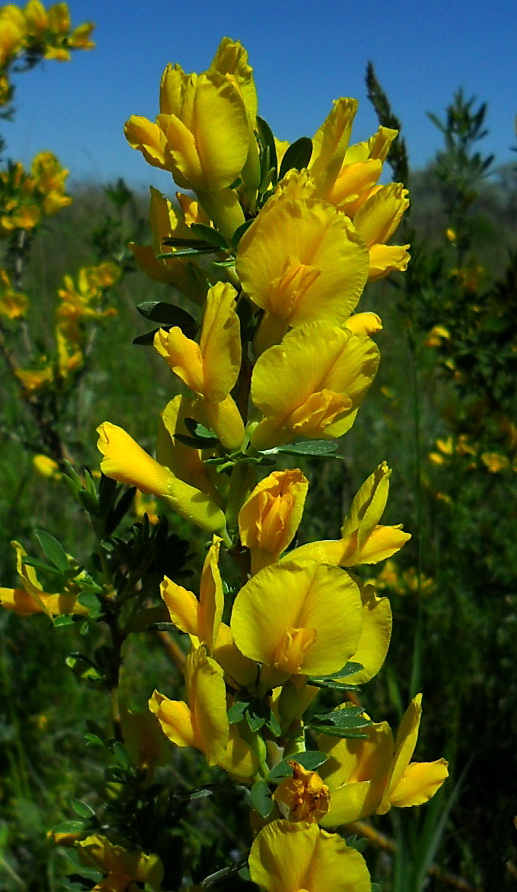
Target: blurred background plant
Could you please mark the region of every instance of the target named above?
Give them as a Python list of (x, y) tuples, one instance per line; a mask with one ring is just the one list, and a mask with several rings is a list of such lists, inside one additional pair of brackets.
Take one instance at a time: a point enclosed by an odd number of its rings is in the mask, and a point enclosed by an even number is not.
[[(348, 473), (338, 461), (324, 466), (305, 461), (312, 487), (299, 540), (334, 538), (356, 487), (382, 459), (394, 468), (389, 514), (413, 533), (413, 543), (378, 575), (376, 585), (391, 597), (395, 630), (387, 663), (364, 706), (397, 723), (410, 694), (423, 689), (425, 713), (434, 718), (421, 729), (421, 752), (443, 752), (452, 766), (452, 779), (427, 810), (377, 818), (369, 829), (371, 843), (366, 853), (385, 891), (512, 889), (517, 875), (514, 770), (517, 704), (514, 646), (517, 616), (515, 518), (516, 414), (515, 383), (517, 276), (517, 175), (514, 167), (499, 168), (479, 147), (487, 125), (487, 108), (458, 91), (442, 117), (430, 116), (444, 136), (444, 147), (425, 171), (411, 171), (401, 137), (390, 154), (395, 180), (411, 187), (412, 208), (401, 239), (412, 244), (412, 261), (405, 278), (370, 285), (368, 302), (383, 318), (383, 363), (371, 396), (343, 447)], [(132, 193), (122, 181), (109, 187), (79, 185), (65, 194), (66, 173), (51, 153), (43, 153), (27, 172), (17, 162), (3, 161), (0, 173), (1, 216), (0, 333), (3, 402), (0, 519), (5, 534), (0, 551), (1, 584), (15, 585), (13, 536), (34, 552), (34, 530), (64, 530), (64, 548), (85, 565), (96, 548), (95, 529), (85, 530), (78, 500), (71, 499), (63, 474), (65, 458), (96, 468), (93, 429), (105, 415), (154, 439), (154, 416), (167, 398), (168, 374), (152, 351), (131, 343), (146, 327), (134, 307), (140, 300), (166, 300), (171, 288), (135, 272), (127, 241), (147, 242), (147, 197)], [(209, 780), (203, 761), (169, 749), (162, 774), (170, 773), (185, 795), (169, 800), (164, 788), (152, 791), (161, 807), (153, 816), (169, 829), (157, 843), (158, 825), (150, 823), (145, 768), (100, 731), (105, 719), (92, 673), (66, 656), (77, 647), (75, 629), (65, 625), (50, 640), (47, 616), (32, 617), (30, 624), (8, 612), (2, 613), (0, 746), (6, 771), (0, 790), (0, 842), (4, 889), (57, 890), (70, 866), (68, 850), (54, 846), (46, 831), (68, 820), (90, 820), (96, 809), (95, 789), (111, 786), (111, 828), (131, 814), (135, 840), (145, 832), (155, 846), (175, 846), (179, 867), (182, 856), (198, 864), (200, 876), (238, 830), (242, 815), (225, 809), (225, 787), (198, 801), (190, 795)], [(10, 5), (0, 11), (0, 84), (4, 119), (13, 118), (13, 73), (32, 67), (43, 58), (65, 60), (73, 49), (90, 47), (90, 25), (72, 30), (60, 3), (43, 15), (41, 4), (30, 2), (19, 16)], [(170, 517), (170, 531), (155, 532), (142, 515), (156, 512), (152, 503), (133, 505), (125, 498), (129, 521), (121, 516), (119, 567), (127, 569), (142, 540), (166, 554), (174, 534), (179, 576), (186, 570), (181, 521)], [(135, 714), (144, 708), (156, 677), (177, 671), (156, 635), (145, 633), (128, 654), (125, 696)], [(381, 124), (401, 129), (371, 67), (366, 78)], [(191, 801), (203, 814), (195, 832), (187, 819)], [(84, 715), (98, 719), (85, 741)], [(109, 331), (117, 325), (117, 351)], [(72, 814), (71, 799), (84, 801)], [(84, 477), (75, 490), (89, 489)]]

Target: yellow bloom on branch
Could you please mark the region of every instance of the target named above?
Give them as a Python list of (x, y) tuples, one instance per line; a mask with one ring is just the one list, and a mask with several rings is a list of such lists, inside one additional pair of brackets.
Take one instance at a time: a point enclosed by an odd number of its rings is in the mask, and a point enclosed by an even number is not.
[(297, 468), (273, 472), (256, 486), (241, 509), (238, 520), (241, 543), (250, 549), (252, 573), (277, 560), (281, 553), (287, 549), (295, 535), (302, 517), (305, 500), (308, 489), (308, 480)]
[(368, 279), (372, 281), (386, 276), (394, 270), (405, 271), (409, 261), (408, 245), (396, 246), (386, 244), (399, 224), (403, 214), (409, 205), (408, 192), (401, 184), (396, 183), (388, 186), (378, 187), (361, 205), (353, 217), (354, 226), (363, 238), (368, 248), (370, 258)]
[(362, 619), (362, 608), (359, 588), (346, 571), (312, 562), (301, 564), (286, 561), (262, 569), (245, 584), (235, 599), (230, 623), (236, 645), (243, 654), (263, 666), (262, 682), (270, 687), (282, 684), (292, 675), (329, 675), (340, 670), (355, 653), (361, 635)]
[(106, 874), (103, 880), (92, 888), (92, 892), (123, 892), (141, 887), (135, 883), (142, 884), (151, 890), (160, 890), (163, 877), (163, 866), (159, 857), (155, 854), (149, 854), (139, 851), (129, 851), (121, 846), (112, 844), (107, 838), (99, 834), (93, 834), (76, 843), (79, 860), (83, 865), (96, 868)]
[(27, 616), (37, 613), (44, 613), (51, 618), (55, 616), (69, 614), (86, 616), (89, 612), (88, 608), (80, 604), (77, 599), (80, 591), (72, 580), (68, 582), (63, 593), (46, 593), (42, 588), (35, 570), (31, 565), (24, 562), (27, 553), (18, 542), (13, 541), (13, 546), (16, 552), (17, 568), (23, 587), (13, 589), (0, 587), (0, 606), (5, 608), (21, 616)]
[(230, 46), (226, 39), (208, 72), (200, 74), (186, 74), (179, 65), (168, 65), (163, 73), (160, 90), (160, 113), (155, 124), (140, 116), (131, 116), (126, 125), (126, 137), (133, 147), (139, 149), (151, 165), (170, 171), (181, 188), (194, 190), (212, 219), (229, 235), (245, 220), (236, 192), (229, 188), (237, 179), (245, 167), (250, 150), (250, 141), (255, 139), (250, 127), (251, 83), (245, 72), (246, 64), (241, 54), (237, 53), (232, 63), (228, 58)]
[(206, 530), (213, 532), (225, 530), (225, 517), (221, 509), (209, 496), (175, 476), (170, 469), (160, 464), (147, 453), (122, 428), (105, 421), (97, 429), (99, 434), (98, 447), (102, 454), (101, 469), (105, 475), (130, 486), (136, 486), (141, 492), (159, 496), (184, 518)]
[(185, 662), (185, 679), (188, 702), (170, 700), (158, 692), (154, 692), (148, 705), (158, 719), (165, 735), (176, 745), (182, 747), (192, 747), (201, 751), (205, 756), (209, 765), (218, 765), (235, 777), (246, 781), (254, 777), (258, 769), (258, 758), (251, 748), (240, 736), (236, 725), (228, 725), (226, 689), (222, 669), (216, 661), (208, 656), (205, 649), (201, 647), (190, 652)]
[(362, 855), (355, 849), (347, 846), (338, 834), (329, 834), (313, 823), (278, 820), (269, 824), (259, 832), (252, 845), (249, 858), (249, 867), (252, 880), (267, 892), (361, 892), (370, 892), (371, 886), (370, 875)]
[(403, 531), (401, 525), (393, 526), (380, 526), (379, 521), (385, 509), (388, 496), (391, 471), (387, 466), (386, 462), (382, 462), (363, 484), (354, 498), (350, 510), (341, 527), (341, 539), (311, 542), (294, 550), (290, 556), (296, 559), (308, 559), (345, 567), (351, 567), (361, 564), (377, 563), (392, 556), (411, 538), (410, 534)]
[(330, 321), (337, 324), (345, 320), (356, 306), (365, 285), (368, 273), (368, 253), (363, 242), (346, 216), (325, 202), (282, 197), (270, 200), (241, 239), (236, 260), (236, 267), (243, 289), (254, 303), (266, 312), (256, 342), (258, 352), (279, 341), (288, 328), (314, 321)]
[(280, 345), (271, 347), (260, 356), (253, 371), (251, 390), (252, 401), (265, 417), (251, 434), (251, 444), (257, 450), (291, 442), (297, 437), (318, 438), (340, 437), (352, 427), (360, 404), (374, 379), (379, 361), (379, 350), (370, 338), (321, 321), (300, 326), (287, 334)]
[(221, 623), (224, 604), (224, 598), (221, 578), (218, 566), (221, 539), (215, 535), (206, 557), (201, 576), (199, 599), (190, 591), (166, 577), (160, 585), (160, 591), (172, 621), (180, 630), (189, 634), (194, 638), (194, 646), (205, 645), (212, 654)]
[(244, 437), (244, 424), (230, 392), (238, 378), (241, 362), (240, 324), (235, 308), (236, 291), (230, 284), (218, 283), (208, 291), (199, 344), (185, 335), (179, 327), (173, 327), (167, 332), (161, 328), (155, 335), (154, 346), (172, 370), (202, 402), (200, 407), (206, 416), (207, 424), (216, 432), (224, 446), (230, 449), (238, 449)]
[(342, 739), (321, 735), (318, 742), (318, 747), (330, 757), (320, 771), (321, 777), (331, 790), (330, 811), (321, 821), (324, 826), (332, 827), (355, 821), (375, 813), (384, 814), (393, 806), (406, 807), (422, 804), (432, 798), (448, 776), (447, 763), (443, 758), (432, 762), (411, 762), (417, 740), (421, 714), (421, 693), (411, 701), (404, 716), (394, 742), (391, 730), (386, 722), (371, 725), (365, 728), (366, 739)]

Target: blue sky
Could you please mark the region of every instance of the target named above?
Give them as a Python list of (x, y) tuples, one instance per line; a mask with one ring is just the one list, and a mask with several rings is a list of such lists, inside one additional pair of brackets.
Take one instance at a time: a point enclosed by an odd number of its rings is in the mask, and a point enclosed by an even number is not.
[(488, 103), (489, 136), (481, 146), (501, 163), (514, 159), (509, 147), (515, 145), (514, 121), (517, 110), (515, 39), (517, 31), (517, 4), (512, 0), (418, 0), (397, 2), (328, 0), (275, 0), (93, 0), (69, 0), (74, 25), (90, 19), (96, 23), (96, 50), (75, 53), (70, 64), (48, 62), (34, 71), (17, 76), (17, 115), (14, 123), (3, 125), (9, 155), (27, 164), (38, 150), (53, 150), (70, 170), (72, 179), (108, 182), (122, 175), (134, 187), (150, 184), (169, 191), (170, 176), (147, 166), (140, 154), (129, 147), (123, 136), (124, 121), (132, 114), (141, 114), (153, 120), (158, 112), (158, 90), (161, 73), (168, 62), (179, 62), (187, 72), (206, 70), (223, 35), (241, 40), (248, 50), (259, 94), (259, 113), (267, 119), (278, 137), (292, 141), (302, 135), (312, 135), (330, 110), (333, 98), (355, 96), (360, 104), (352, 141), (362, 140), (376, 130), (377, 122), (366, 97), (363, 74), (370, 59), (403, 124), (413, 168), (425, 166), (440, 145), (440, 135), (425, 115), (428, 110), (441, 115), (458, 87)]

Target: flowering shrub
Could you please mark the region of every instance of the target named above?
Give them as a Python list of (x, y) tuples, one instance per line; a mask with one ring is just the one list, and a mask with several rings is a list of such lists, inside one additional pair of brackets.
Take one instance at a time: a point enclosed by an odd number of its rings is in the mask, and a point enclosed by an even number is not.
[[(372, 889), (367, 865), (347, 827), (371, 815), (422, 804), (432, 797), (448, 775), (446, 761), (413, 762), (421, 715), (421, 694), (412, 697), (395, 736), (386, 722), (373, 721), (360, 703), (359, 687), (379, 673), (388, 652), (392, 619), (389, 601), (361, 579), (359, 567), (391, 558), (410, 537), (400, 527), (380, 523), (388, 496), (390, 471), (384, 461), (369, 475), (353, 499), (336, 540), (295, 543), (310, 482), (300, 469), (283, 466), (298, 456), (339, 461), (338, 442), (351, 429), (377, 371), (380, 351), (372, 337), (383, 325), (376, 314), (357, 309), (366, 283), (407, 268), (409, 246), (388, 244), (409, 202), (402, 184), (379, 185), (379, 176), (396, 131), (382, 126), (367, 142), (349, 144), (357, 102), (339, 98), (314, 137), (282, 144), (258, 115), (253, 73), (242, 45), (225, 37), (206, 73), (186, 74), (179, 65), (167, 65), (160, 85), (160, 109), (155, 123), (135, 115), (126, 123), (126, 137), (151, 165), (170, 171), (180, 190), (176, 201), (151, 190), (152, 246), (132, 245), (136, 261), (151, 277), (176, 286), (183, 303), (146, 302), (139, 311), (159, 327), (139, 341), (150, 343), (171, 370), (171, 398), (159, 417), (155, 459), (122, 428), (106, 420), (98, 427), (102, 477), (98, 485), (90, 473), (67, 476), (71, 491), (90, 516), (98, 542), (91, 566), (83, 567), (48, 533), (38, 533), (47, 560), (34, 561), (16, 544), (21, 587), (0, 589), (1, 605), (22, 615), (45, 613), (56, 626), (80, 624), (84, 648), (68, 657), (72, 670), (109, 693), (111, 724), (108, 734), (90, 721), (89, 740), (112, 758), (106, 800), (96, 808), (77, 802), (79, 820), (55, 829), (56, 843), (75, 845), (77, 872), (95, 868), (96, 889), (199, 888), (228, 878), (273, 892)], [(250, 810), (250, 831), (216, 874), (178, 861), (181, 814), (175, 791), (151, 779), (166, 739), (179, 749), (198, 751), (238, 799), (244, 787)], [(100, 300), (119, 273), (113, 265), (102, 264), (65, 280), (56, 314), (57, 361), (38, 370), (16, 369), (28, 394), (66, 378), (83, 363), (82, 321), (104, 315)], [(163, 678), (149, 700), (149, 713), (131, 714), (124, 703), (121, 670), (132, 636), (148, 628), (166, 636), (186, 689), (182, 700)], [(156, 498), (182, 520), (179, 529), (193, 536), (195, 526), (210, 538), (195, 591), (182, 585), (188, 544), (170, 531), (166, 518), (119, 529), (136, 491)], [(4, 273), (4, 304), (10, 320), (24, 316), (26, 303)], [(54, 209), (62, 177), (52, 166), (44, 189)], [(187, 800), (211, 793), (212, 781), (186, 794)], [(39, 4), (29, 3), (24, 17), (39, 23)], [(49, 12), (45, 27), (53, 32), (59, 4)], [(79, 38), (59, 38), (59, 54)], [(93, 888), (86, 877), (79, 888)]]

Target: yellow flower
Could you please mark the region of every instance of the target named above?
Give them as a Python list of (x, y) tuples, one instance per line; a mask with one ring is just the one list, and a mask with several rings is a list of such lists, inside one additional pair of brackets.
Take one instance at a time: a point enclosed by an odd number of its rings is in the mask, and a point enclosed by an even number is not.
[(391, 730), (386, 722), (371, 725), (365, 728), (366, 739), (340, 739), (324, 735), (319, 738), (318, 747), (330, 757), (320, 771), (322, 778), (331, 790), (330, 811), (320, 822), (325, 826), (331, 827), (361, 819), (374, 813), (385, 814), (392, 806), (407, 807), (422, 804), (434, 796), (448, 775), (447, 763), (443, 758), (430, 763), (410, 762), (416, 745), (421, 715), (421, 693), (411, 701), (403, 718), (394, 743)]
[(258, 352), (279, 341), (288, 327), (315, 321), (343, 322), (356, 306), (368, 276), (368, 255), (363, 242), (346, 216), (324, 202), (280, 196), (277, 200), (271, 198), (241, 239), (236, 260), (236, 268), (244, 290), (255, 304), (266, 311), (257, 340)]
[(26, 313), (29, 303), (28, 299), (26, 295), (13, 289), (6, 269), (0, 269), (0, 314), (10, 319), (20, 318)]
[(336, 834), (329, 834), (313, 823), (279, 820), (269, 824), (259, 832), (252, 845), (249, 858), (249, 867), (252, 880), (267, 892), (351, 892), (370, 892), (371, 884), (369, 873), (362, 855), (355, 849), (350, 847)]
[(292, 777), (285, 778), (278, 786), (271, 797), (283, 812), (282, 805), (287, 807), (286, 818), (291, 821), (297, 821), (318, 822), (329, 811), (329, 790), (315, 771), (308, 771), (294, 760), (288, 760), (290, 765), (293, 769)]
[(224, 446), (233, 450), (239, 447), (244, 437), (244, 424), (230, 392), (237, 380), (241, 362), (240, 324), (235, 308), (236, 290), (229, 284), (219, 282), (208, 291), (199, 345), (185, 335), (179, 327), (173, 327), (167, 332), (161, 328), (155, 335), (154, 344), (156, 349), (166, 360), (170, 368), (202, 401), (202, 410), (206, 415), (209, 427), (213, 427)]
[(370, 281), (385, 277), (393, 270), (405, 271), (410, 258), (408, 252), (409, 245), (403, 246), (392, 246), (385, 244), (398, 226), (402, 216), (409, 205), (408, 192), (401, 184), (396, 183), (388, 186), (378, 187), (362, 204), (353, 217), (353, 222), (355, 227), (364, 240), (368, 248), (370, 257), (368, 278)]
[(251, 434), (251, 444), (256, 450), (290, 442), (297, 437), (320, 438), (340, 437), (353, 425), (359, 406), (375, 376), (379, 359), (379, 350), (371, 339), (325, 322), (300, 326), (287, 334), (280, 345), (271, 347), (258, 358), (252, 375), (251, 396), (254, 405), (266, 416)]
[(131, 486), (136, 486), (142, 492), (159, 496), (184, 518), (206, 530), (213, 532), (225, 530), (225, 517), (218, 505), (204, 493), (175, 476), (170, 469), (160, 464), (147, 453), (122, 428), (105, 421), (97, 429), (99, 436), (98, 447), (102, 454), (101, 469), (106, 476)]
[(345, 665), (355, 652), (360, 638), (362, 622), (362, 608), (359, 588), (346, 571), (310, 562), (303, 564), (285, 561), (262, 569), (245, 584), (235, 599), (230, 623), (236, 645), (245, 656), (263, 665), (262, 683), (270, 687), (282, 684), (291, 675), (328, 675), (336, 672)]
[(160, 586), (160, 592), (169, 612), (172, 621), (180, 630), (193, 636), (195, 648), (201, 643), (206, 646), (212, 654), (218, 634), (222, 618), (224, 599), (222, 584), (218, 563), (221, 539), (214, 536), (205, 560), (201, 576), (199, 601), (194, 593), (177, 584), (166, 576)]
[(349, 512), (342, 525), (340, 540), (319, 541), (306, 544), (291, 552), (290, 557), (297, 559), (309, 559), (338, 566), (351, 567), (361, 564), (377, 563), (390, 557), (399, 550), (411, 537), (409, 533), (403, 532), (401, 525), (393, 526), (378, 525), (387, 502), (391, 471), (387, 466), (386, 462), (382, 462), (363, 484), (354, 498)]
[(27, 553), (18, 542), (13, 540), (12, 544), (16, 552), (18, 574), (20, 575), (23, 588), (0, 588), (0, 606), (12, 611), (21, 616), (27, 616), (37, 613), (45, 613), (49, 618), (66, 614), (82, 615), (86, 616), (89, 612), (87, 608), (77, 601), (79, 590), (72, 580), (66, 584), (64, 591), (60, 593), (50, 594), (44, 592), (38, 579), (35, 569), (23, 560)]
[(241, 509), (238, 520), (241, 543), (251, 551), (251, 568), (253, 574), (263, 567), (276, 561), (280, 554), (285, 551), (296, 534), (302, 515), (309, 482), (298, 468), (273, 472), (257, 485)]
[(133, 890), (140, 887), (135, 886), (136, 882), (144, 884), (146, 888), (153, 890), (160, 890), (163, 877), (163, 866), (159, 857), (154, 854), (149, 854), (139, 851), (129, 851), (120, 846), (112, 844), (107, 838), (99, 834), (93, 834), (75, 843), (81, 864), (95, 868), (108, 875), (103, 880), (92, 888), (92, 892), (124, 892), (128, 889)]
[[(160, 113), (155, 124), (140, 116), (131, 116), (125, 127), (126, 136), (132, 147), (140, 149), (150, 164), (172, 172), (179, 187), (194, 190), (212, 219), (229, 235), (245, 220), (235, 191), (229, 188), (241, 174), (248, 158), (251, 138), (249, 113), (251, 92), (244, 56), (237, 53), (237, 58), (229, 64), (228, 44), (223, 43), (210, 69), (203, 74), (186, 74), (179, 65), (168, 65), (163, 73), (160, 90)], [(219, 62), (223, 70), (217, 70)]]
[(57, 462), (47, 456), (42, 454), (38, 454), (33, 457), (33, 467), (40, 476), (55, 480), (60, 480), (63, 476), (59, 469)]
[(177, 746), (195, 748), (203, 752), (209, 765), (218, 765), (234, 776), (244, 780), (252, 778), (258, 769), (258, 760), (256, 755), (239, 735), (236, 725), (228, 725), (226, 691), (222, 668), (208, 655), (203, 647), (190, 651), (185, 664), (185, 679), (188, 703), (183, 701), (171, 701), (155, 690), (149, 702), (149, 707), (158, 719), (165, 735)]
[(187, 196), (177, 193), (180, 208), (176, 208), (162, 193), (151, 187), (151, 194), (149, 216), (153, 237), (153, 245), (146, 246), (129, 243), (138, 266), (153, 279), (174, 286), (196, 303), (202, 303), (206, 296), (208, 285), (206, 276), (186, 258), (173, 258), (159, 259), (156, 255), (164, 253), (174, 253), (177, 249), (163, 244), (165, 240), (172, 237), (195, 240), (197, 238), (190, 227), (193, 222), (208, 225), (210, 221), (197, 202)]
[(188, 435), (188, 431), (185, 425), (185, 418), (189, 417), (199, 421), (199, 401), (191, 400), (184, 396), (177, 396), (167, 404), (160, 417), (157, 440), (156, 455), (158, 462), (170, 469), (175, 476), (191, 486), (203, 492), (218, 504), (222, 504), (221, 495), (212, 481), (211, 474), (217, 478), (216, 472), (211, 472), (209, 466), (204, 464), (203, 457), (211, 454), (209, 450), (199, 450), (184, 444), (177, 438), (177, 434)]

